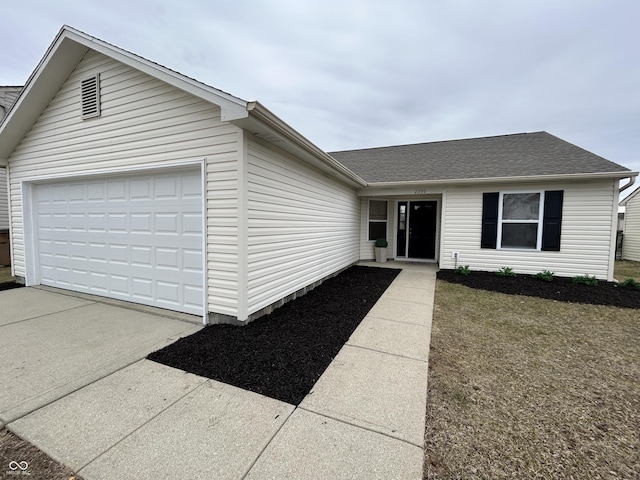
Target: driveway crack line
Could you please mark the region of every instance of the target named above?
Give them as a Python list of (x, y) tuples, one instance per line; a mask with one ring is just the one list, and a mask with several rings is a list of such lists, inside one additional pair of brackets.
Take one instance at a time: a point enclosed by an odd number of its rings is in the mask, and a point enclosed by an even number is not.
[(269, 446), (275, 438), (288, 422), (295, 411), (301, 407), (296, 406), (287, 417), (280, 427), (276, 431), (265, 445), (261, 450), (255, 459), (248, 468), (246, 472), (240, 477), (240, 480), (244, 480), (253, 468)]
[(40, 315), (4, 324), (0, 326), (0, 328), (10, 325), (14, 325), (18, 323), (22, 323), (28, 321), (40, 319), (44, 317), (55, 315), (66, 312), (90, 306), (95, 304), (98, 302), (91, 302), (86, 304), (77, 306), (62, 310), (54, 312), (50, 312)]
[(310, 413), (317, 415), (348, 425), (367, 431), (377, 434), (382, 435), (391, 439), (405, 443), (412, 446), (420, 448), (422, 450), (424, 450), (424, 445), (420, 445), (405, 439), (399, 438), (375, 429), (367, 428), (361, 425), (354, 424), (339, 418), (334, 417), (325, 413), (321, 413), (307, 408), (301, 407), (297, 407)]
[(91, 460), (77, 469), (77, 473), (80, 474), (82, 470), (103, 456), (128, 438), (151, 422), (185, 398), (204, 386), (206, 384), (210, 382), (210, 380), (206, 380), (175, 400), (146, 421), (141, 424), (133, 430), (121, 438), (115, 443), (104, 450), (104, 451), (97, 455)]

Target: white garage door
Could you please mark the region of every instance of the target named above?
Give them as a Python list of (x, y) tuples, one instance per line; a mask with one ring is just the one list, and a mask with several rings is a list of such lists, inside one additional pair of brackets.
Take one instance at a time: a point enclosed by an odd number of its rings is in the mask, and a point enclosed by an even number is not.
[(40, 284), (109, 297), (199, 315), (203, 315), (203, 295), (202, 208), (201, 175), (199, 170), (168, 171), (161, 173), (93, 178), (89, 180), (41, 184), (35, 187), (38, 271)]

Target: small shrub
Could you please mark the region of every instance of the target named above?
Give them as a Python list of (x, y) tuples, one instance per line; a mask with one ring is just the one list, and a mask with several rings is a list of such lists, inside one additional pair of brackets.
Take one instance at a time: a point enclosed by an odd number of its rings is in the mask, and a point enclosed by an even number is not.
[(455, 273), (458, 274), (465, 275), (465, 276), (470, 274), (471, 272), (469, 265), (462, 265), (464, 266), (459, 266), (455, 269)]
[(639, 282), (632, 278), (627, 278), (622, 283), (621, 281), (620, 286), (627, 288), (640, 288), (640, 282)]
[(375, 242), (375, 247), (383, 248), (387, 248), (388, 244), (387, 240), (383, 238), (378, 238)]
[(555, 273), (548, 270), (544, 271), (538, 272), (534, 277), (538, 279), (546, 282), (550, 282), (552, 281)]
[(598, 282), (595, 276), (591, 276), (587, 274), (584, 275), (571, 277), (574, 284), (582, 284), (588, 286), (597, 286)]
[(511, 267), (502, 266), (496, 273), (497, 276), (504, 277), (516, 277), (516, 274)]

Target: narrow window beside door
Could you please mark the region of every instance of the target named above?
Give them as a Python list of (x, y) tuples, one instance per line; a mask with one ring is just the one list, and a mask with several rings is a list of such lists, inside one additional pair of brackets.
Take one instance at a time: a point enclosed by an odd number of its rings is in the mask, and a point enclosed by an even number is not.
[(368, 241), (374, 241), (380, 238), (387, 239), (387, 200), (369, 200), (368, 229)]

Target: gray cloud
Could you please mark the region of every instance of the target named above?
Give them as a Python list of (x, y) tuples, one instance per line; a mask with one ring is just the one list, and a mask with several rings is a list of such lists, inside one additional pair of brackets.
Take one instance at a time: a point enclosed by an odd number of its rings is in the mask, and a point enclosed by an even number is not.
[(326, 151), (540, 130), (544, 130), (635, 170), (640, 170), (640, 36), (635, 23), (640, 16), (640, 4), (634, 0), (619, 0), (614, 3), (578, 0), (533, 2), (452, 0), (354, 1), (349, 0), (269, 1), (115, 1), (94, 4), (78, 0), (40, 1), (26, 0), (5, 6), (6, 20), (0, 33), (0, 85), (24, 83), (63, 23), (69, 25), (247, 100), (257, 99)]

